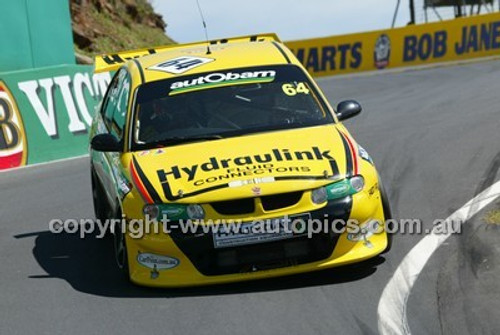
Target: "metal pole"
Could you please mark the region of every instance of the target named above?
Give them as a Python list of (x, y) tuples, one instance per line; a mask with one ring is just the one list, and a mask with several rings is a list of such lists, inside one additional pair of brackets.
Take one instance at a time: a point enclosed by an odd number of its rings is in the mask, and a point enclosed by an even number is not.
[(394, 28), (398, 12), (401, 0), (398, 0), (397, 3), (393, 19), (392, 24), (392, 26), (390, 27)]
[(462, 17), (462, 4), (460, 0), (457, 0), (457, 4), (456, 6), (457, 10), (457, 14), (456, 17)]
[(479, 15), (481, 12), (482, 7), (484, 6), (485, 11), (488, 13), (490, 13), (491, 12), (489, 7), (488, 6), (488, 5), (485, 0), (481, 0), (481, 4), (479, 4), (479, 7), (477, 11), (477, 15)]
[(414, 24), (416, 23), (415, 16), (415, 7), (414, 0), (410, 0), (409, 2), (410, 8), (410, 20), (409, 24)]
[(432, 8), (436, 16), (438, 17), (439, 21), (442, 21), (442, 18), (439, 13), (436, 9), (434, 5)]

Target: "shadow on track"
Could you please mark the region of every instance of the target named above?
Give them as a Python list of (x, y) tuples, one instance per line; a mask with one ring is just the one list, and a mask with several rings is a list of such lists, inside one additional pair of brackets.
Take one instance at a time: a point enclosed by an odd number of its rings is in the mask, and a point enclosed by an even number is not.
[(28, 277), (34, 280), (49, 280), (54, 277), (67, 281), (74, 289), (84, 293), (108, 297), (150, 297), (169, 298), (234, 294), (292, 289), (304, 287), (331, 285), (359, 280), (373, 274), (376, 270), (376, 266), (386, 261), (383, 257), (377, 257), (359, 264), (309, 273), (277, 278), (201, 287), (172, 289), (163, 289), (139, 287), (129, 282), (122, 273), (117, 270), (114, 261), (111, 238), (99, 239), (90, 236), (82, 240), (75, 234), (54, 234), (48, 231), (43, 231), (13, 236), (19, 238), (35, 237), (35, 245), (33, 251), (34, 258), (48, 275), (32, 275)]

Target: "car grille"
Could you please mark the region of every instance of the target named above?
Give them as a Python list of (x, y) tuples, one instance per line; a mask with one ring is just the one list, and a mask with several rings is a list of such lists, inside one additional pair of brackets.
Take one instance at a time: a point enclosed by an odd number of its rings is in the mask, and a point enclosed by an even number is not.
[[(257, 198), (246, 198), (242, 199), (232, 200), (226, 201), (212, 202), (211, 205), (217, 213), (224, 215), (234, 215), (249, 214), (255, 212), (255, 202)], [(271, 211), (292, 206), (298, 203), (303, 195), (303, 191), (293, 192), (259, 197), (265, 211)]]
[(220, 214), (227, 215), (249, 214), (255, 212), (255, 202), (254, 198), (244, 198), (246, 199), (241, 199), (225, 201), (215, 202), (211, 203), (211, 205), (214, 209), (214, 210)]
[(301, 192), (294, 192), (265, 196), (260, 197), (264, 210), (268, 211), (275, 210), (292, 206), (299, 202), (304, 192), (300, 191)]
[(323, 233), (309, 238), (306, 236), (273, 242), (219, 249), (214, 249), (211, 235), (192, 237), (182, 236), (175, 236), (174, 239), (177, 244), (200, 272), (204, 275), (209, 276), (260, 271), (303, 264), (322, 260), (328, 258), (332, 253), (339, 236), (332, 233), (327, 234)]
[[(199, 272), (207, 276), (252, 272), (298, 265), (322, 260), (330, 257), (337, 243), (339, 236), (334, 230), (315, 234), (310, 238), (306, 236), (298, 236), (293, 238), (263, 243), (221, 248), (215, 248), (212, 233), (204, 233), (200, 226), (199, 231), (187, 233), (181, 232), (179, 228), (171, 230), (170, 235), (176, 244), (189, 259)], [(338, 218), (345, 222), (349, 218), (352, 206), (352, 197), (329, 201), (328, 205), (321, 209), (310, 212), (312, 219), (323, 219), (327, 213), (331, 224)]]

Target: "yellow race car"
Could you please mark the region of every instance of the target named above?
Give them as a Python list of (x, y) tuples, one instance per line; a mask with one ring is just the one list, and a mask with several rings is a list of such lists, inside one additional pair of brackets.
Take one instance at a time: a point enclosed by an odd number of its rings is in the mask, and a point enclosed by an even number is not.
[(390, 207), (372, 160), (366, 151), (358, 145), (341, 122), (362, 112), (360, 105), (354, 101), (345, 101), (332, 108), (317, 85), (295, 57), (273, 33), (103, 55), (96, 58), (96, 71), (116, 71), (91, 126), (91, 173), (94, 205), (97, 220), (112, 219), (116, 262), (135, 284), (150, 286), (174, 287), (211, 284), (280, 276), (323, 269), (362, 261), (389, 250), (391, 239), (383, 223), (390, 218)]

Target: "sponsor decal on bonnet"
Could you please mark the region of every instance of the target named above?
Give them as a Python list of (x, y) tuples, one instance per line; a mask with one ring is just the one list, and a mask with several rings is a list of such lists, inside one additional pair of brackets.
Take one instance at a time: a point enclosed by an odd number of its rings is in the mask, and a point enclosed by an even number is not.
[[(260, 164), (265, 168), (272, 168), (273, 166), (268, 163), (278, 162), (322, 161), (320, 160), (336, 161), (330, 154), (331, 150), (324, 150), (318, 147), (314, 146), (307, 150), (300, 150), (294, 151), (284, 148), (272, 148), (269, 152), (258, 154), (226, 158), (218, 157), (210, 157), (207, 161), (189, 166), (172, 166), (167, 169), (160, 169), (156, 171), (161, 183), (166, 182), (167, 178), (180, 179), (187, 178), (187, 181), (193, 181), (201, 171), (207, 172), (240, 167), (249, 166)], [(302, 172), (309, 172), (308, 168)]]

